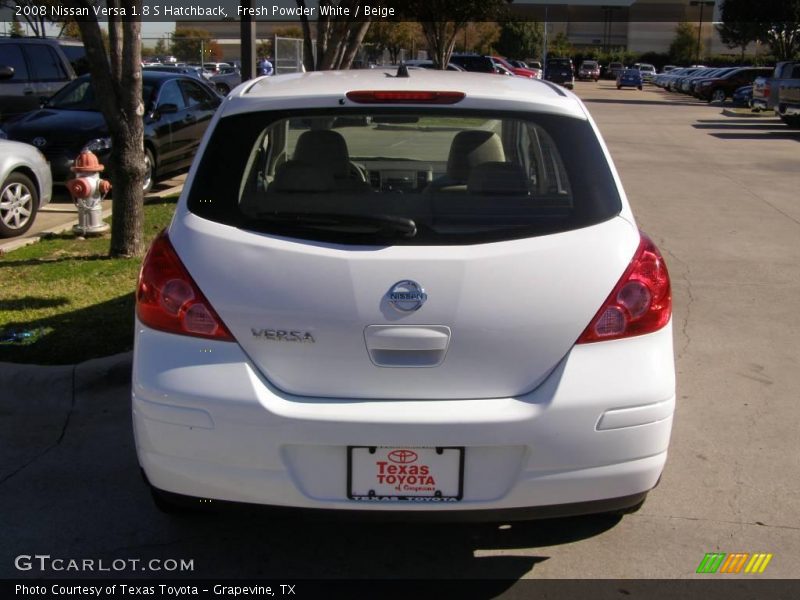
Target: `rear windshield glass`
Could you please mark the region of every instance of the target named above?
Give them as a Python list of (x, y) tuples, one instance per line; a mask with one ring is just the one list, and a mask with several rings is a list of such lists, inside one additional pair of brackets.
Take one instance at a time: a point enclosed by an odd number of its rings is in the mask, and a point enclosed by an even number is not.
[(243, 229), (284, 236), (341, 243), (426, 245), (479, 243), (536, 236), (575, 229), (603, 222), (620, 212), (620, 200), (607, 162), (589, 123), (579, 119), (546, 115), (522, 115), (384, 110), (378, 112), (346, 110), (334, 114), (265, 112), (222, 118), (211, 137), (189, 194), (188, 208), (201, 217)]

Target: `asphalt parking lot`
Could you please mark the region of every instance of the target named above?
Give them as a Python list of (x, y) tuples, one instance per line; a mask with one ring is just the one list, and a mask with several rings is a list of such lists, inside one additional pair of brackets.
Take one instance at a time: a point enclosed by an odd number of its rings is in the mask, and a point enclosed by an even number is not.
[[(800, 133), (769, 117), (725, 116), (720, 108), (656, 90), (616, 90), (613, 81), (575, 85), (605, 136), (640, 225), (665, 253), (673, 283), (678, 399), (670, 456), (664, 476), (639, 513), (621, 518), (597, 517), (508, 524), (453, 525), (362, 523), (300, 519), (255, 512), (169, 517), (156, 511), (139, 476), (129, 427), (129, 356), (40, 371), (29, 367), (0, 366), (0, 532), (0, 578), (62, 576), (76, 573), (18, 571), (13, 559), (20, 554), (48, 554), (59, 558), (194, 559), (194, 571), (169, 575), (190, 577), (377, 578), (429, 577), (462, 578), (693, 578), (706, 552), (766, 552), (774, 555), (762, 578), (796, 578), (800, 556), (800, 453), (797, 445), (800, 319)], [(136, 576), (162, 577), (160, 572), (135, 572)]]

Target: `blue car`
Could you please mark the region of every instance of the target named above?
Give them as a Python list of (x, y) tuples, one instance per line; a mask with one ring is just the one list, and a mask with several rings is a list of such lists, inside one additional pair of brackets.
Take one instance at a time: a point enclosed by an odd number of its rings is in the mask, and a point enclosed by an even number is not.
[(747, 107), (751, 106), (753, 95), (753, 85), (746, 85), (738, 88), (732, 95), (732, 102), (734, 107)]
[(642, 91), (643, 85), (643, 80), (641, 72), (637, 69), (626, 69), (617, 76), (616, 83), (617, 90), (623, 87), (635, 87)]

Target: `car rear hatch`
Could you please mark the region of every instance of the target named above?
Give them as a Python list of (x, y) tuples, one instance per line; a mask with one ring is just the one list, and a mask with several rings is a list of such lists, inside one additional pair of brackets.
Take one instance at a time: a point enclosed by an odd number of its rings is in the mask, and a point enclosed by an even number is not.
[[(459, 115), (452, 123), (440, 115), (401, 125), (404, 118), (373, 113), (347, 116), (346, 124), (322, 134), (314, 128), (331, 120), (316, 115), (307, 119), (294, 115), (286, 123), (268, 114), (231, 117), (217, 128), (192, 184), (187, 206), (170, 227), (169, 238), (191, 276), (254, 365), (274, 386), (295, 395), (363, 399), (433, 399), (506, 397), (526, 393), (540, 384), (568, 353), (626, 269), (640, 241), (637, 229), (619, 215), (621, 203), (609, 166), (589, 123), (576, 118), (541, 116), (532, 121)], [(329, 175), (308, 169), (315, 156), (304, 155), (302, 137), (315, 138), (315, 154), (333, 161), (328, 141), (346, 138), (352, 163), (365, 170), (364, 181), (347, 180), (348, 190), (324, 191), (321, 181)], [(249, 164), (259, 178), (272, 170), (269, 156), (278, 151), (292, 157), (275, 168), (275, 178), (252, 197), (236, 175), (237, 164)], [(467, 156), (484, 155), (469, 175), (460, 172), (459, 145), (475, 137), (487, 141)], [(514, 163), (530, 159), (543, 160), (535, 182), (514, 179), (519, 173)], [(270, 139), (262, 172), (250, 148)], [(346, 216), (330, 214), (338, 206), (347, 206)], [(419, 230), (413, 233), (403, 225), (411, 219)], [(521, 157), (518, 148), (543, 156)], [(295, 147), (280, 137), (298, 138)], [(266, 139), (255, 133), (266, 127)]]

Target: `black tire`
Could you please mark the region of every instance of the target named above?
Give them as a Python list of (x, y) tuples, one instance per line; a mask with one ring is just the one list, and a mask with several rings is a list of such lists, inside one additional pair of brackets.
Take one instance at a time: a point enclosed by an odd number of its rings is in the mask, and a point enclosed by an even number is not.
[(711, 97), (710, 102), (715, 102), (724, 103), (727, 97), (725, 91), (721, 89), (717, 89), (712, 93)]
[(0, 238), (7, 238), (21, 235), (28, 231), (34, 222), (39, 206), (39, 198), (37, 189), (28, 176), (18, 172), (12, 172), (0, 186)]
[(622, 87), (621, 85), (620, 85), (618, 85), (616, 86), (619, 91)]
[(643, 90), (643, 86), (637, 86), (639, 91)]
[(154, 184), (155, 180), (156, 163), (151, 152), (148, 148), (145, 148), (145, 167), (146, 165), (145, 177), (143, 185), (143, 193), (146, 194), (150, 192)]

